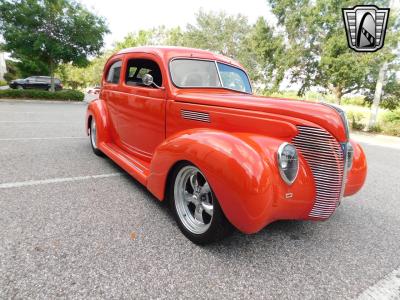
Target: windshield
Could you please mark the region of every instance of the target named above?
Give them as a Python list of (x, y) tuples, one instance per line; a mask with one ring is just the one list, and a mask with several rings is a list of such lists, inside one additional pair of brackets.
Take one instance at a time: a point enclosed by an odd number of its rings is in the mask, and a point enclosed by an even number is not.
[(192, 87), (215, 88), (225, 88), (247, 93), (251, 93), (251, 86), (248, 78), (245, 72), (238, 68), (218, 62), (213, 61), (189, 59), (176, 59), (171, 61), (170, 66), (171, 77), (174, 84), (179, 87), (186, 88)]

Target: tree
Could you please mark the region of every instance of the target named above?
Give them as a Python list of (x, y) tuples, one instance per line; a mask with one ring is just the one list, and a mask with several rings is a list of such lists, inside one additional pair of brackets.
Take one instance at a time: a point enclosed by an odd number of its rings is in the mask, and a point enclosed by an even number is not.
[(24, 62), (28, 61), (45, 64), (51, 77), (51, 90), (54, 91), (54, 72), (61, 63), (71, 63), (77, 66), (84, 66), (89, 63), (88, 57), (98, 54), (103, 46), (103, 39), (108, 30), (104, 19), (94, 15), (78, 3), (68, 0), (0, 0), (0, 32), (3, 36), (5, 43), (4, 49), (11, 52), (11, 56)]
[[(335, 95), (336, 101), (339, 105), (343, 95), (366, 88), (364, 83), (371, 72), (376, 71), (375, 65), (381, 65), (383, 61), (392, 59), (388, 52), (379, 51), (375, 53), (358, 53), (348, 48), (342, 16), (341, 8), (352, 7), (359, 3), (355, 1), (321, 0), (268, 0), (280, 26), (284, 29), (287, 41), (286, 58), (288, 66), (291, 72), (292, 81), (302, 83), (298, 93), (302, 96), (311, 86), (320, 86), (330, 91)], [(388, 5), (387, 1), (374, 1), (379, 6), (384, 7)], [(386, 43), (384, 48), (390, 47)]]
[(248, 61), (241, 62), (250, 69), (252, 80), (263, 86), (263, 89), (268, 92), (274, 92), (279, 89), (279, 85), (284, 78), (285, 72), (287, 70), (284, 41), (284, 37), (276, 31), (274, 27), (269, 26), (264, 18), (260, 17), (253, 27), (250, 33), (245, 40), (245, 46), (244, 51), (249, 55), (239, 55)]
[[(251, 27), (248, 22), (247, 17), (239, 14), (235, 16), (229, 15), (223, 12), (216, 13), (212, 12), (205, 12), (204, 10), (200, 10), (196, 16), (196, 24), (188, 24), (182, 38), (182, 42), (183, 46), (205, 49), (218, 53), (239, 61), (243, 63), (246, 67), (251, 64), (252, 60), (249, 53), (245, 52), (245, 43), (246, 37), (251, 33)], [(247, 68), (248, 70), (252, 70), (251, 68)]]
[[(396, 107), (396, 103), (400, 100), (393, 99), (391, 96), (393, 93), (395, 98), (399, 96), (399, 92), (396, 92), (399, 87), (398, 81), (394, 80), (392, 75), (388, 86), (385, 85), (387, 73), (394, 69), (398, 68), (399, 64), (399, 58), (400, 50), (398, 46), (400, 42), (400, 21), (398, 17), (399, 12), (397, 6), (392, 8), (392, 11), (389, 20), (386, 42), (386, 46), (381, 53), (383, 57), (382, 61), (379, 66), (378, 77), (377, 75), (370, 117), (368, 128), (374, 128), (376, 124), (379, 107), (384, 90), (389, 91), (389, 97), (385, 96), (386, 104), (390, 103), (389, 106)], [(394, 2), (393, 0), (391, 2), (391, 6), (393, 6)]]
[(56, 73), (56, 74), (66, 86), (68, 86), (74, 89), (81, 88), (85, 88), (89, 86), (100, 86), (104, 66), (111, 53), (112, 52), (106, 52), (106, 53), (91, 60), (89, 64), (85, 67), (78, 67), (71, 64), (72, 63), (60, 65)]
[(140, 30), (136, 32), (129, 33), (122, 41), (118, 42), (114, 46), (114, 51), (117, 51), (126, 48), (142, 46), (151, 45), (178, 46), (182, 46), (184, 43), (183, 38), (184, 34), (179, 27), (172, 28), (168, 29), (164, 26), (160, 26), (158, 27), (146, 30)]

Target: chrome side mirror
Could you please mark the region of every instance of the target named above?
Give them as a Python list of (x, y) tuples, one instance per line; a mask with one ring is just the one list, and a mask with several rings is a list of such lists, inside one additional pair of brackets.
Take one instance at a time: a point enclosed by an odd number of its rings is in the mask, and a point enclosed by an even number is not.
[(152, 75), (148, 74), (145, 74), (142, 79), (142, 83), (147, 86), (152, 86), (150, 85), (154, 84), (153, 78)]
[(149, 74), (145, 74), (142, 79), (142, 83), (146, 86), (150, 86), (153, 85), (158, 88), (161, 89), (165, 89), (159, 86), (155, 83), (154, 82), (153, 76)]

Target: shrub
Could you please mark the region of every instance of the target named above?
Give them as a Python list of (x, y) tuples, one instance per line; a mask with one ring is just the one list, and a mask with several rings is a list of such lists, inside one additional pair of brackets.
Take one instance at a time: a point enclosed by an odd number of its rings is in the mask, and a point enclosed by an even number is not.
[[(17, 78), (16, 74), (9, 72), (8, 72), (4, 74), (4, 78), (6, 82), (11, 82), (13, 80), (17, 79)], [(8, 64), (7, 66), (9, 66)]]
[(347, 111), (349, 112), (346, 112), (347, 118), (348, 118), (351, 129), (356, 130), (363, 130), (365, 125), (364, 124), (363, 122), (364, 116), (362, 112)]
[(344, 105), (349, 105), (364, 106), (368, 106), (368, 104), (365, 100), (364, 97), (359, 96), (355, 96), (353, 97), (343, 97), (341, 104)]
[(382, 132), (382, 129), (380, 125), (378, 124), (376, 124), (376, 125), (368, 127), (368, 132), (374, 133), (378, 133)]
[(83, 101), (84, 95), (82, 92), (74, 90), (64, 90), (53, 92), (42, 90), (28, 89), (30, 90), (17, 90), (10, 89), (6, 90), (0, 90), (0, 98), (19, 99), (27, 99), (50, 100), (62, 100), (79, 101)]
[(400, 136), (400, 109), (394, 111), (392, 111), (385, 114), (382, 118), (381, 123), (382, 131), (386, 134), (391, 135)]
[(385, 122), (393, 122), (400, 121), (400, 109), (398, 110), (388, 112), (383, 116), (382, 121)]
[(4, 86), (8, 85), (6, 81), (2, 80), (0, 80), (0, 86)]

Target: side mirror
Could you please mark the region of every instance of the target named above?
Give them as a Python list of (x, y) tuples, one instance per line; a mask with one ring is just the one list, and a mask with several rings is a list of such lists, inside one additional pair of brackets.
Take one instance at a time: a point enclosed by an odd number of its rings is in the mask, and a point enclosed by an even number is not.
[(158, 86), (155, 82), (154, 84), (153, 76), (149, 74), (145, 74), (142, 79), (142, 83), (146, 86), (150, 86), (153, 85), (158, 88), (160, 89), (164, 89), (165, 88)]
[(147, 86), (151, 86), (153, 83), (154, 85), (154, 83), (152, 75), (148, 74), (145, 74), (142, 79), (143, 84)]

